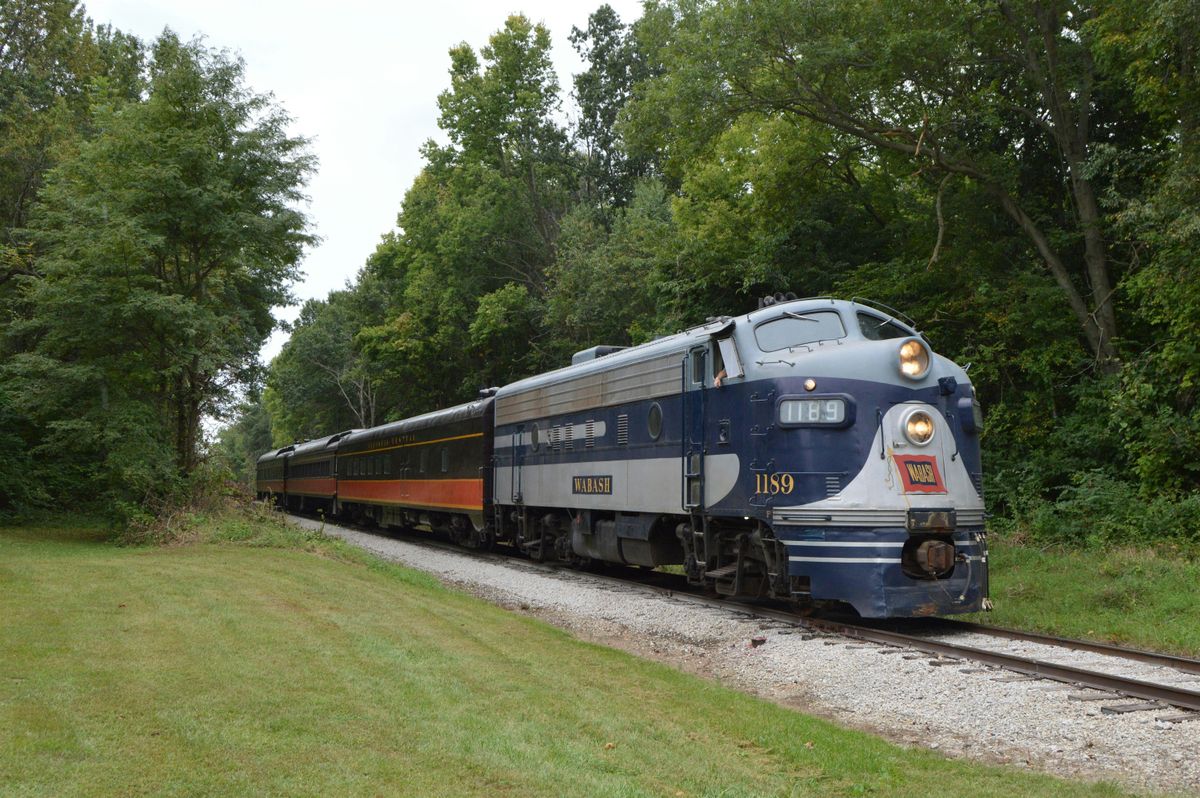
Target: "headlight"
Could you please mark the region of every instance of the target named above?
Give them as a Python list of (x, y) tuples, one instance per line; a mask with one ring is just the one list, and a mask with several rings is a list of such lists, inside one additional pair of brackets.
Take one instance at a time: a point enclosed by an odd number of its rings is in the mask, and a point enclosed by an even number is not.
[(926, 445), (932, 440), (935, 430), (933, 419), (927, 412), (920, 410), (914, 410), (905, 417), (903, 424), (904, 433), (908, 440), (915, 445), (920, 446)]
[(921, 341), (915, 338), (911, 338), (904, 341), (899, 347), (899, 365), (900, 373), (910, 379), (918, 379), (925, 375), (929, 368), (930, 362), (929, 351)]

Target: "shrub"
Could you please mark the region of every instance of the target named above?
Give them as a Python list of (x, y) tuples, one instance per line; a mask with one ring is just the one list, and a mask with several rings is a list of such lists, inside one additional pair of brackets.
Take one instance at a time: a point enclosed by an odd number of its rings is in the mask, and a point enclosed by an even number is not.
[(1200, 494), (1192, 493), (1173, 495), (1145, 495), (1132, 483), (1118, 479), (1102, 470), (1080, 472), (1055, 500), (1037, 498), (1025, 500), (1015, 514), (1019, 521), (1001, 521), (1000, 530), (1027, 535), (1033, 542), (1060, 543), (1089, 546), (1141, 545), (1165, 543), (1200, 544)]

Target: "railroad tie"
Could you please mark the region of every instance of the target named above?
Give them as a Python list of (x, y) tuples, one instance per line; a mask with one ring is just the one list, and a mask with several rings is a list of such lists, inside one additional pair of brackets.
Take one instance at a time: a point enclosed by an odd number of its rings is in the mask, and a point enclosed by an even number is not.
[(1101, 707), (1102, 714), (1125, 714), (1134, 712), (1165, 709), (1162, 705), (1156, 702), (1139, 702), (1133, 703), (1108, 706)]
[(1159, 722), (1174, 723), (1186, 722), (1200, 719), (1200, 713), (1193, 712), (1179, 714), (1159, 716), (1154, 719)]
[(1114, 700), (1120, 696), (1110, 693), (1080, 693), (1067, 696), (1069, 701), (1075, 701), (1084, 702)]

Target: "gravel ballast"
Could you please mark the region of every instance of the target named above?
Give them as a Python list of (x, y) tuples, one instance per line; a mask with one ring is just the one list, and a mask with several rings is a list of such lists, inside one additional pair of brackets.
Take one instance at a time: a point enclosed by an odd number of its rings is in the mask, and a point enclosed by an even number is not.
[[(579, 572), (545, 570), (516, 559), (482, 558), (296, 517), (296, 523), (323, 531), (382, 557), (424, 571), (491, 602), (538, 617), (587, 639), (665, 662), (805, 712), (878, 734), (898, 742), (936, 749), (949, 756), (1027, 767), (1071, 778), (1114, 781), (1133, 788), (1200, 795), (1200, 720), (1175, 724), (1160, 723), (1155, 717), (1177, 713), (1169, 709), (1114, 715), (1102, 714), (1101, 707), (1129, 700), (1083, 701), (1071, 699), (1086, 691), (1044, 680), (996, 681), (1013, 675), (967, 662), (938, 662), (935, 658), (843, 638), (819, 635), (730, 611), (610, 583)], [(1115, 668), (1108, 656), (1072, 653), (1044, 645), (1003, 642), (981, 636), (955, 637), (954, 641), (1157, 681), (1164, 671), (1153, 666), (1122, 662)], [(1200, 676), (1183, 675), (1171, 682), (1200, 691)]]

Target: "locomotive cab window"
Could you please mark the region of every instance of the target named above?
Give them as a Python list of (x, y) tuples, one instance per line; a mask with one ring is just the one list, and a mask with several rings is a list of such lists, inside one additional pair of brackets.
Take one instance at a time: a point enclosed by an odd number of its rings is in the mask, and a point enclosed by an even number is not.
[(820, 311), (804, 314), (789, 312), (782, 316), (759, 324), (754, 331), (756, 341), (763, 352), (770, 352), (813, 344), (821, 341), (841, 339), (847, 335), (839, 313), (832, 311)]
[(901, 327), (893, 322), (871, 314), (859, 312), (856, 317), (863, 336), (869, 340), (887, 340), (912, 337), (914, 333)]
[(706, 352), (704, 348), (697, 348), (690, 351), (690, 372), (692, 384), (698, 385), (703, 383), (705, 378), (704, 369), (704, 364)]
[(725, 378), (735, 378), (743, 376), (743, 371), (740, 359), (732, 337), (724, 337), (717, 340), (717, 346), (714, 361), (714, 378), (721, 376)]

